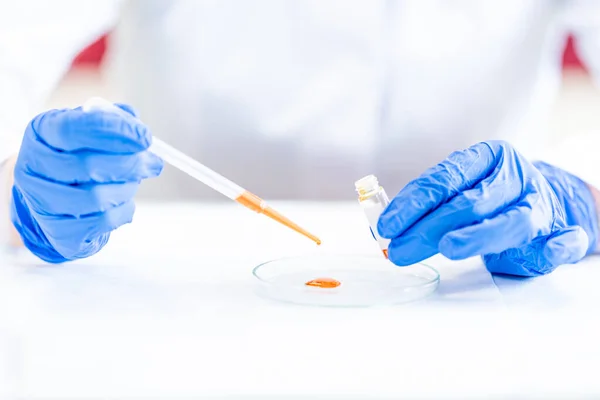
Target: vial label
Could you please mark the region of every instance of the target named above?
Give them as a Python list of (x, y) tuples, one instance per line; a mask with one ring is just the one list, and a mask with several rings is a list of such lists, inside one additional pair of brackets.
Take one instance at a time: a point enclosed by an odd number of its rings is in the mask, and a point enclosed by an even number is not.
[(375, 238), (379, 245), (382, 250), (384, 250), (384, 254), (387, 259), (387, 249), (391, 240), (383, 238), (378, 234), (377, 225), (379, 218), (381, 214), (384, 210), (384, 205), (376, 203), (371, 205), (364, 205), (364, 210), (371, 229), (371, 232)]

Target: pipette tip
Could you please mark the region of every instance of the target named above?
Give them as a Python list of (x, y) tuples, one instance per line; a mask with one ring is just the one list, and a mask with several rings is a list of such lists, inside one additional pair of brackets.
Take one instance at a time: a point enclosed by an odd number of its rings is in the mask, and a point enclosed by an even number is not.
[(283, 215), (267, 205), (262, 199), (250, 192), (246, 191), (236, 199), (237, 202), (250, 209), (259, 213), (261, 213), (282, 224), (312, 240), (318, 245), (322, 243), (320, 239), (299, 226)]
[(288, 227), (310, 239), (318, 245), (321, 245), (321, 240), (314, 235), (310, 233), (275, 210), (270, 207), (268, 207), (263, 210), (263, 214)]

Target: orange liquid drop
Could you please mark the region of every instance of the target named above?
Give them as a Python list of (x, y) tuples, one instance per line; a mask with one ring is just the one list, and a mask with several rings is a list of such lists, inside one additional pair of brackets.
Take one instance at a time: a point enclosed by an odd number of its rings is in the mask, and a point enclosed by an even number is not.
[(324, 288), (333, 288), (337, 287), (341, 285), (341, 282), (331, 278), (319, 278), (311, 280), (305, 283), (305, 285), (310, 286)]

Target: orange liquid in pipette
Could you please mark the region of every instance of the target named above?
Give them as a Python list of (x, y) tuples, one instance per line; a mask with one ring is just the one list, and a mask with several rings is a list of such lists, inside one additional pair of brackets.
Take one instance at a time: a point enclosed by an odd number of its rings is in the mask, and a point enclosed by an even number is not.
[(311, 280), (305, 283), (306, 286), (310, 286), (324, 288), (333, 288), (337, 287), (341, 285), (341, 282), (331, 278), (319, 278)]
[(389, 259), (388, 254), (388, 249), (383, 249), (382, 251), (386, 259)]
[(273, 209), (267, 205), (262, 199), (250, 192), (247, 191), (234, 200), (240, 204), (254, 211), (265, 215), (314, 241), (317, 245), (321, 245), (321, 240)]

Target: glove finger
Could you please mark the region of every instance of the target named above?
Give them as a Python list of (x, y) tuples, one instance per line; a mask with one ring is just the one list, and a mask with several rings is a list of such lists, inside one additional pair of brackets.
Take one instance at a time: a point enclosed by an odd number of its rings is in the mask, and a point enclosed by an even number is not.
[(34, 211), (41, 214), (60, 216), (80, 217), (105, 211), (127, 202), (134, 197), (139, 187), (139, 183), (133, 182), (102, 184), (81, 184), (65, 185), (39, 177), (15, 171), (15, 184), (23, 194), (24, 199), (28, 206)]
[(85, 112), (80, 108), (75, 109), (53, 110), (39, 115), (31, 122), (29, 132), (33, 139), (38, 140), (56, 150), (67, 152), (76, 152), (84, 150), (104, 153), (121, 154), (129, 154), (139, 152), (147, 149), (151, 142), (151, 134), (148, 128), (136, 118), (126, 113), (118, 113), (100, 110), (93, 110)]
[(540, 221), (551, 221), (551, 216), (544, 216), (542, 210), (530, 204), (535, 204), (537, 195), (531, 194), (522, 201), (506, 210), (500, 214), (476, 224), (449, 232), (439, 241), (439, 251), (449, 259), (458, 260), (484, 254), (499, 253), (508, 249), (523, 246), (539, 236), (548, 235), (551, 231), (549, 222), (540, 224)]
[(78, 218), (39, 214), (35, 215), (36, 220), (50, 243), (58, 253), (67, 259), (84, 258), (89, 255), (94, 254), (105, 244), (108, 239), (106, 235), (121, 226), (131, 222), (135, 211), (135, 203), (131, 200), (125, 203), (109, 209), (104, 212), (91, 214)]
[(480, 143), (465, 150), (456, 152), (450, 155), (448, 159), (427, 171), (420, 177), (408, 184), (390, 203), (378, 220), (378, 231), (382, 237), (390, 239), (397, 237), (430, 212), (463, 191), (471, 188), (484, 179), (493, 171), (496, 165), (494, 153), (488, 144)]
[(587, 234), (584, 229), (579, 226), (570, 226), (555, 233), (547, 240), (543, 250), (544, 257), (555, 267), (564, 264), (570, 264), (578, 262), (586, 255), (589, 245), (589, 239)]
[(473, 224), (477, 224), (485, 219), (494, 216), (505, 208), (507, 202), (515, 201), (520, 195), (518, 188), (511, 189), (501, 182), (499, 184), (494, 181), (494, 175), (481, 182), (474, 188), (458, 195), (448, 202), (433, 211), (412, 226), (400, 236), (392, 239), (389, 248), (389, 259), (397, 265), (410, 265), (437, 254), (440, 250), (440, 242), (445, 235), (451, 232)]
[(73, 153), (56, 152), (39, 142), (29, 143), (28, 151), (20, 153), (16, 169), (23, 169), (25, 173), (43, 177), (49, 180), (67, 184), (87, 183), (94, 182), (100, 183), (119, 182), (137, 182), (141, 180), (157, 176), (161, 173), (164, 165), (162, 159), (147, 151), (127, 155), (113, 154), (104, 154), (88, 151)]

